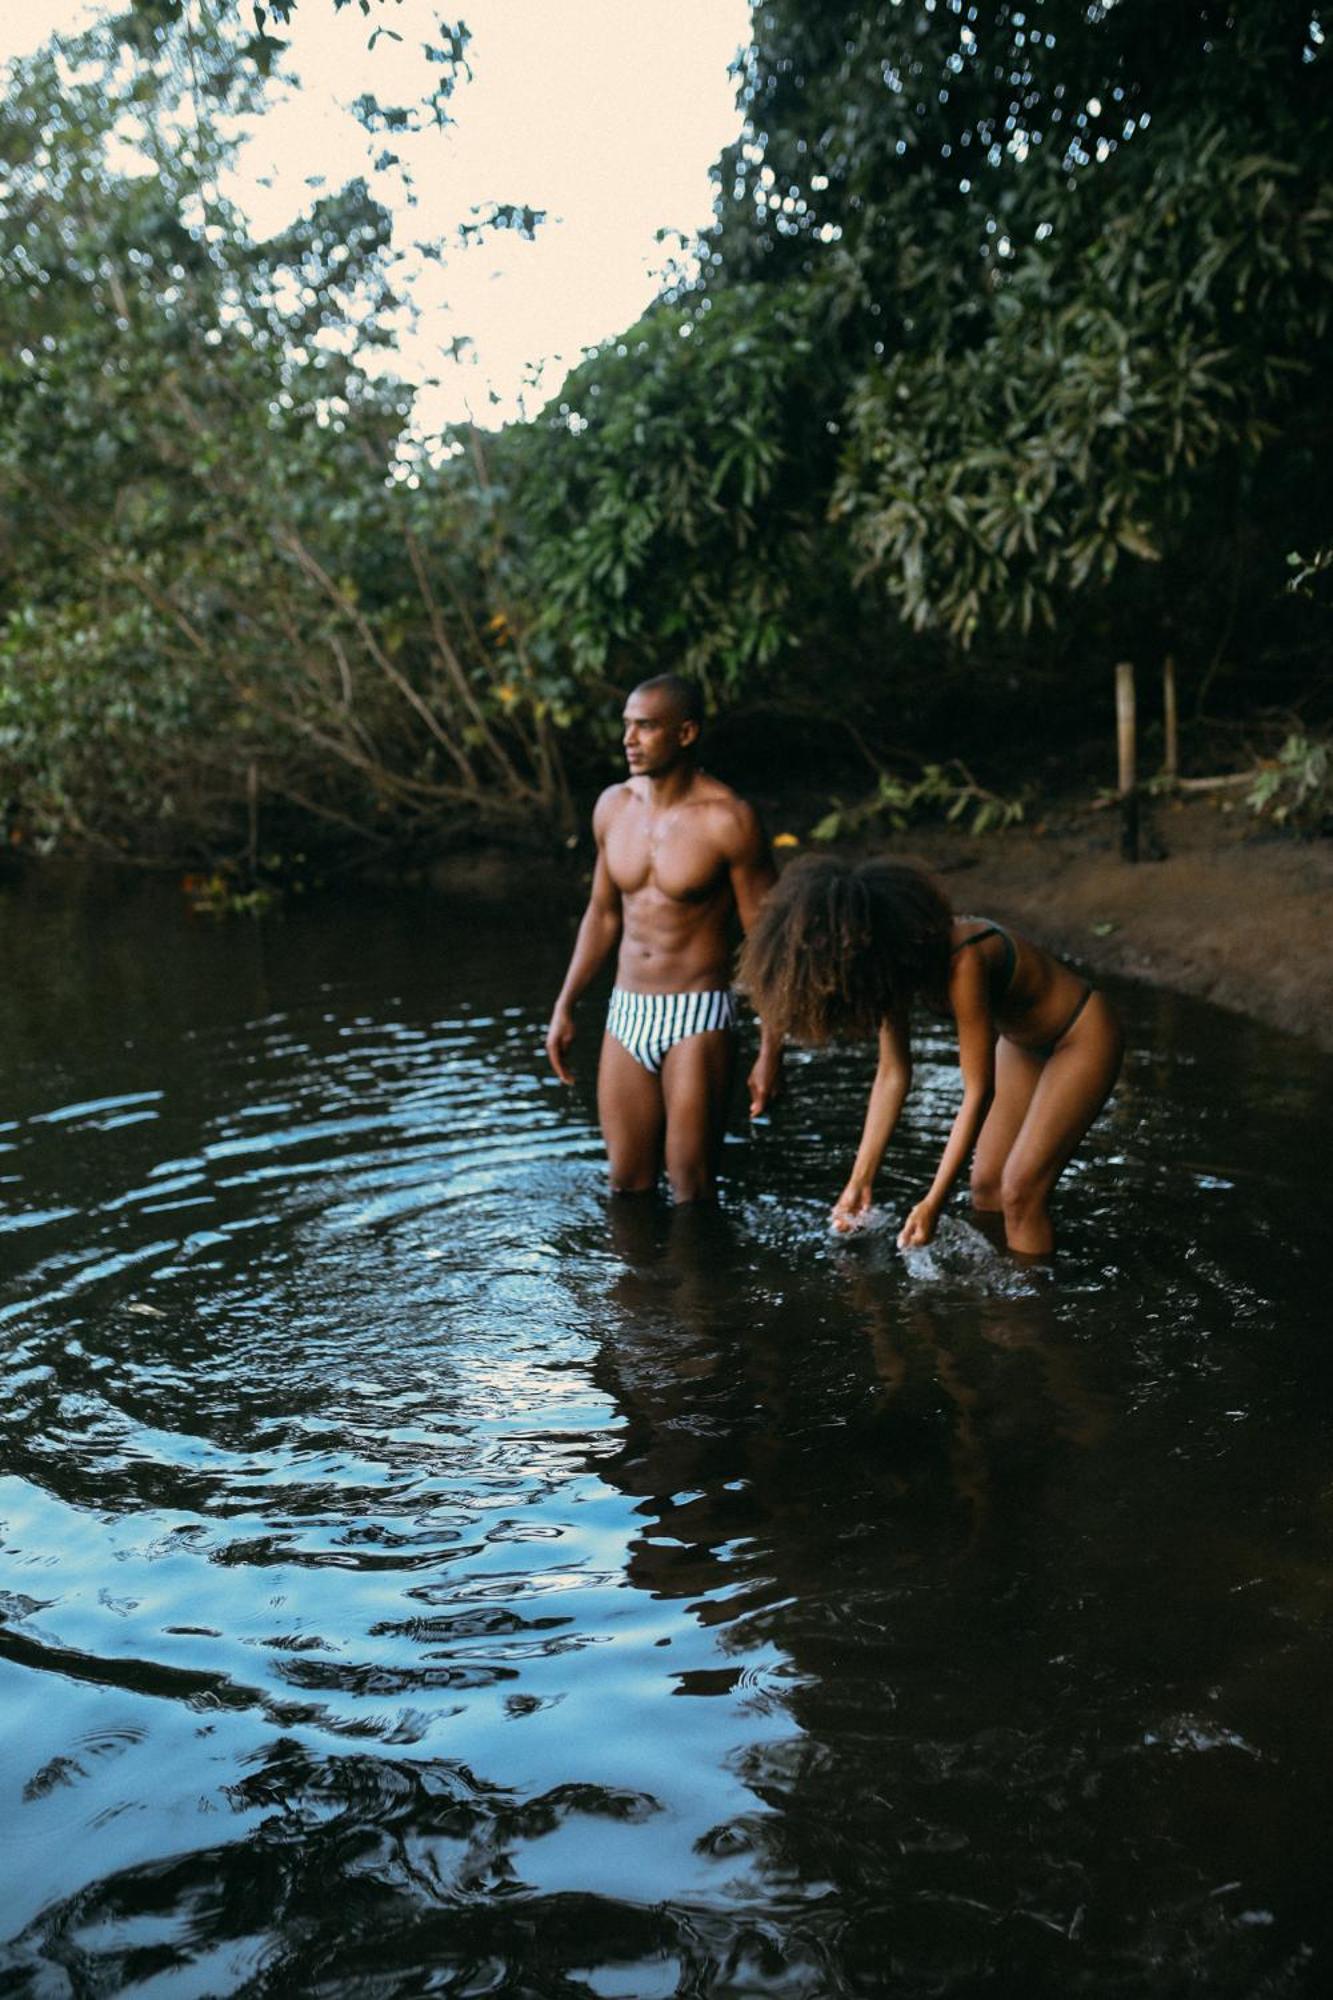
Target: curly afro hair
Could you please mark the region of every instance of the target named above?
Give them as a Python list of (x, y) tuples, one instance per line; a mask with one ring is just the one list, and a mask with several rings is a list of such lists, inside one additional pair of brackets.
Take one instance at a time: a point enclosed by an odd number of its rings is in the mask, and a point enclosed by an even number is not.
[(947, 899), (923, 869), (909, 863), (877, 858), (855, 864), (833, 857), (805, 857), (790, 865), (767, 896), (740, 954), (739, 982), (766, 1025), (787, 1039), (819, 1045), (837, 1039), (875, 1039), (882, 1021), (893, 1012), (904, 1013), (918, 994), (937, 1007), (945, 1004), (949, 971), (952, 913)]

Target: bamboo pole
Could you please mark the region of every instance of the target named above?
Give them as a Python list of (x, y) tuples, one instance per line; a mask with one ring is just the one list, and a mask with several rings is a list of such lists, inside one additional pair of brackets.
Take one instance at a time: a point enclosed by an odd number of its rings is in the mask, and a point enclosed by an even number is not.
[(1163, 711), (1164, 733), (1163, 775), (1173, 785), (1178, 776), (1178, 721), (1175, 661), (1170, 653), (1163, 660)]
[(247, 806), (248, 834), (247, 853), (250, 886), (254, 887), (257, 883), (259, 818), (258, 813), (258, 768), (255, 760), (250, 761), (247, 776)]
[(1115, 670), (1118, 761), (1118, 786), (1121, 814), (1121, 853), (1124, 860), (1137, 863), (1139, 857), (1139, 804), (1136, 781), (1136, 708), (1133, 664), (1129, 662), (1119, 662)]

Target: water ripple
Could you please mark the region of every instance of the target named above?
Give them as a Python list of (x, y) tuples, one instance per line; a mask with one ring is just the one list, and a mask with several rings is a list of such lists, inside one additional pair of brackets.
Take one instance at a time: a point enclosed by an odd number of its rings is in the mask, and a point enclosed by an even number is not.
[(896, 1224), (929, 1173), (957, 1101), (954, 1054), (931, 1027), (871, 1228), (831, 1237), (827, 1209), (855, 1142), (869, 1066), (855, 1051), (792, 1056), (786, 1104), (757, 1133), (730, 1133), (721, 1213), (607, 1202), (589, 1078), (568, 1094), (542, 1073), (539, 1035), (567, 941), (534, 929), (517, 964), (512, 918), (385, 912), (343, 923), (312, 913), (261, 929), (96, 930), (95, 979), (34, 923), (32, 948), (71, 979), (15, 1029), (0, 1227), (0, 1834), (6, 1862), (0, 1984), (17, 1993), (528, 1992), (830, 1996), (904, 1992), (1298, 1993), (1298, 1952), (1328, 1946), (1319, 1846), (1333, 1750), (1322, 1722), (1329, 1603), (1319, 1263), (1291, 1135), (1326, 1130), (1328, 1090), (1269, 1041), (1164, 1048), (1160, 1013), (1138, 1014), (1127, 1082), (1068, 1179), (1057, 1270), (1019, 1269), (958, 1209), (927, 1252), (898, 1252)]

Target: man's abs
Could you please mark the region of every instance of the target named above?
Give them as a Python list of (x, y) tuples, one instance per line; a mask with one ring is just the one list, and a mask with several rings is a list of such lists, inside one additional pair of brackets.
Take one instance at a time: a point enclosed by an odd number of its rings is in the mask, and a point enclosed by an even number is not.
[(731, 906), (730, 891), (716, 892), (704, 903), (686, 903), (646, 888), (623, 902), (624, 925), (617, 963), (616, 983), (624, 989), (651, 992), (691, 992), (729, 987), (731, 976), (728, 928)]

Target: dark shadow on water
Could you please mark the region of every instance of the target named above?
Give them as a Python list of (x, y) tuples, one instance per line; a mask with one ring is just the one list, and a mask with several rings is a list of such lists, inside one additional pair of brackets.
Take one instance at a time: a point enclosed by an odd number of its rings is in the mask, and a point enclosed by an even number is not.
[(1059, 1260), (1024, 1271), (958, 1205), (928, 1253), (898, 1253), (892, 1219), (938, 1148), (957, 1090), (951, 1053), (930, 1040), (885, 1193), (884, 1225), (845, 1245), (824, 1224), (867, 1082), (853, 1058), (795, 1063), (780, 1121), (731, 1143), (721, 1207), (607, 1202), (587, 1091), (559, 1093), (536, 1051), (569, 933), (555, 918), (516, 947), (512, 914), (420, 902), (287, 913), (279, 925), (213, 931), (139, 890), (122, 901), (0, 903), (11, 991), (0, 1158), (0, 1681), (6, 1992), (395, 1995), (1027, 1996), (1250, 2000), (1323, 1994), (1333, 1967), (1326, 1889), (1333, 1732), (1326, 1692), (1333, 1586), (1326, 1420), (1333, 1396), (1323, 1189), (1309, 1169), (1333, 1113), (1333, 1064), (1210, 1011), (1132, 991), (1126, 1080), (1061, 1192)]

